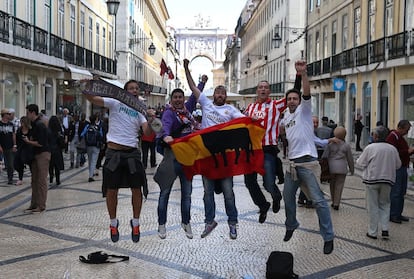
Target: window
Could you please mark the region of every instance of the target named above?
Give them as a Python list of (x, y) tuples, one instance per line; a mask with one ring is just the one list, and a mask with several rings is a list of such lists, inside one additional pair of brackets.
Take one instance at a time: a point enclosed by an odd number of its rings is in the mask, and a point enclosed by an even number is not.
[(407, 27), (406, 30), (413, 30), (414, 28), (414, 0), (407, 0), (406, 5), (407, 9), (406, 10)]
[(99, 38), (100, 36), (99, 31), (100, 27), (99, 23), (96, 23), (96, 40), (95, 38), (96, 42), (96, 53), (99, 53), (99, 42), (100, 38)]
[(12, 15), (14, 15), (15, 14), (14, 9), (14, 4), (15, 0), (6, 0), (6, 4), (7, 12), (8, 13)]
[(26, 21), (31, 24), (34, 24), (34, 12), (33, 14), (34, 8), (34, 0), (26, 0)]
[(348, 46), (347, 47), (348, 41), (348, 15), (346, 14), (342, 16), (342, 50), (346, 50)]
[(313, 62), (314, 60), (313, 45), (312, 38), (313, 40), (312, 34), (309, 34), (308, 37), (308, 55), (310, 60), (308, 61)]
[(65, 1), (63, 0), (59, 0), (58, 13), (58, 35), (63, 38), (64, 36), (64, 7)]
[(318, 30), (315, 34), (315, 57), (316, 61), (320, 60), (320, 34)]
[(75, 17), (75, 7), (74, 5), (70, 5), (70, 26), (71, 42), (75, 43), (76, 37)]
[(314, 1), (313, 0), (309, 0), (308, 4), (309, 2), (309, 12), (312, 12), (313, 10), (314, 5)]
[(361, 9), (362, 8), (358, 7), (354, 10), (354, 46), (359, 46), (361, 42), (360, 43), (361, 35)]
[(393, 34), (392, 27), (393, 29), (393, 5), (392, 0), (387, 0), (387, 3), (385, 15), (385, 25), (386, 23), (385, 32), (385, 36), (389, 36)]
[(322, 40), (323, 48), (323, 58), (327, 58), (328, 56), (328, 26), (325, 25), (323, 28), (323, 42)]
[(48, 32), (50, 32), (50, 4), (49, 0), (45, 0), (44, 7), (44, 17), (45, 17), (43, 29), (47, 31)]
[(376, 11), (375, 5), (376, 1), (374, 0), (369, 0), (369, 13), (368, 32), (369, 36), (368, 37), (369, 42), (375, 40), (375, 9)]
[(331, 54), (334, 55), (336, 54), (336, 40), (337, 26), (337, 22), (336, 20), (332, 22), (332, 33), (331, 50)]
[(106, 29), (107, 28), (103, 27), (102, 36), (103, 36), (102, 45), (102, 53), (105, 57), (106, 55)]
[(89, 50), (92, 50), (93, 48), (93, 21), (91, 17), (89, 17), (89, 25), (88, 30), (89, 28), (88, 33), (88, 40)]
[(112, 51), (113, 51), (112, 38), (112, 33), (110, 30), (108, 33), (108, 46), (109, 54), (108, 56), (112, 58), (113, 58)]
[(402, 103), (403, 101), (402, 108), (402, 112), (401, 119), (406, 119), (410, 121), (414, 121), (414, 84), (409, 84), (407, 85), (403, 85), (401, 90), (402, 94)]
[(85, 47), (85, 14), (82, 10), (80, 13), (80, 46)]

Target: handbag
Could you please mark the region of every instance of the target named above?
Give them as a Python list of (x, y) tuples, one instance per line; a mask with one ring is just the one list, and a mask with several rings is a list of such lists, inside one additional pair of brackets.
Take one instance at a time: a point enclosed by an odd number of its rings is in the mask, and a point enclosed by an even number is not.
[(328, 158), (321, 158), (319, 161), (319, 162), (321, 169), (320, 181), (321, 183), (325, 182), (329, 182), (331, 179), (332, 178), (331, 175), (329, 168)]
[(76, 147), (78, 151), (78, 152), (82, 153), (86, 153), (86, 142), (85, 137), (82, 137), (77, 144)]

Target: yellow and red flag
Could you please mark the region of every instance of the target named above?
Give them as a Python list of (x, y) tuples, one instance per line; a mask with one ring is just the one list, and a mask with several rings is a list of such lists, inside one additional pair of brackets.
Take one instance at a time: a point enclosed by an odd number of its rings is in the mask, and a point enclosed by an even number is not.
[(173, 152), (178, 162), (182, 164), (184, 172), (187, 178), (190, 179), (196, 174), (200, 174), (211, 179), (219, 179), (242, 174), (246, 174), (255, 172), (264, 175), (264, 156), (262, 148), (262, 139), (266, 130), (258, 122), (254, 122), (250, 117), (241, 117), (233, 120), (229, 122), (213, 126), (196, 132), (181, 138), (175, 139), (171, 146)]

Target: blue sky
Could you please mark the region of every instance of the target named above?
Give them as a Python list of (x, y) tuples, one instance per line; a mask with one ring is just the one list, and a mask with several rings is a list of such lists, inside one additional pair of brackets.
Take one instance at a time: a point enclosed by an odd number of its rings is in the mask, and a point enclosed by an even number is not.
[(170, 16), (170, 20), (168, 21), (168, 25), (177, 28), (189, 27), (194, 26), (195, 18), (199, 13), (205, 18), (210, 18), (211, 22), (210, 27), (219, 27), (227, 30), (233, 32), (241, 12), (247, 1), (248, 0), (202, 0), (204, 1), (196, 0), (164, 0)]

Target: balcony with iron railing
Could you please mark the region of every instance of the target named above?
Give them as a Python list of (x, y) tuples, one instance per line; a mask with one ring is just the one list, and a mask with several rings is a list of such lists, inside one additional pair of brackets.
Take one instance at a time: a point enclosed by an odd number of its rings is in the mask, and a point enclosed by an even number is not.
[(87, 69), (92, 69), (106, 73), (112, 74), (116, 74), (116, 61), (114, 60), (77, 45), (69, 41), (48, 32), (38, 27), (21, 20), (0, 10), (0, 42), (5, 43), (58, 58), (61, 59), (68, 63), (83, 67)]
[[(336, 72), (345, 69), (369, 65), (369, 64), (382, 62), (407, 56), (414, 56), (414, 31), (400, 33), (390, 36), (359, 46), (344, 51), (338, 54), (308, 64), (307, 71), (309, 76), (317, 76), (321, 74), (327, 74)], [(322, 69), (320, 69), (321, 63), (322, 65)]]

